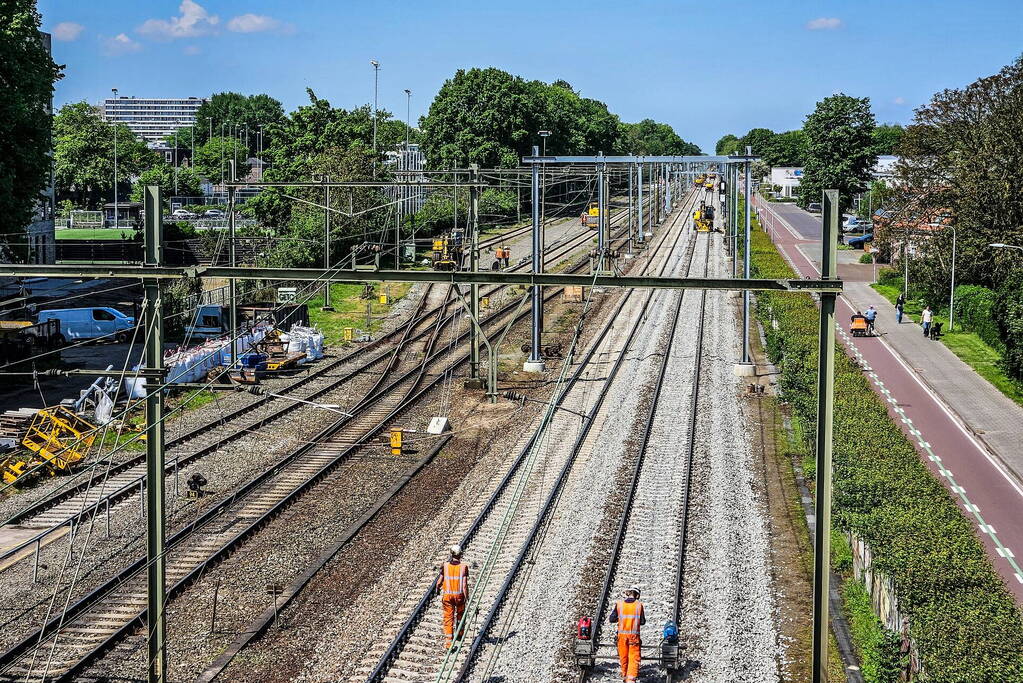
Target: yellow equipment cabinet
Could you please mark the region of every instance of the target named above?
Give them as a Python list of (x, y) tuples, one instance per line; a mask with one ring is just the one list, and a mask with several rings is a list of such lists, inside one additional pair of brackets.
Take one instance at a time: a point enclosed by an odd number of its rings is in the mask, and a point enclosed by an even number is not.
[(84, 459), (91, 450), (95, 437), (96, 427), (62, 406), (58, 406), (40, 410), (31, 423), (22, 443), (33, 455), (25, 457), (13, 456), (4, 463), (3, 476), (5, 482), (12, 483), (22, 476), (26, 470), (44, 462), (51, 473), (64, 471), (74, 464)]
[(399, 428), (392, 428), (390, 431), (390, 446), (392, 455), (401, 455), (403, 447), (403, 430)]

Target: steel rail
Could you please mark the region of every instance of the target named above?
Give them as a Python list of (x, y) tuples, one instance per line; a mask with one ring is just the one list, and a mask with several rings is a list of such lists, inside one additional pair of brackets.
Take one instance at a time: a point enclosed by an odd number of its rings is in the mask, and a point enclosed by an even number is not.
[[(653, 300), (655, 292), (650, 290), (617, 359), (580, 434), (573, 445), (570, 455), (558, 475), (553, 488), (547, 497), (516, 559), (509, 570), (501, 587), (469, 648), (455, 679), (459, 683), (465, 679), (477, 658), (519, 571), (525, 562), (535, 542), (546, 525), (555, 503), (559, 497), (596, 415), (611, 387), (615, 376), (624, 362), (635, 336), (643, 324), (647, 310)], [(677, 245), (678, 240), (685, 231), (684, 227), (676, 233), (676, 237), (659, 271), (664, 272)], [(691, 198), (694, 202), (697, 195), (693, 193), (684, 203), (679, 213), (672, 222), (672, 227), (682, 218), (687, 216), (686, 206)], [(665, 236), (670, 233), (670, 227)]]
[[(443, 380), (447, 371), (458, 367), (468, 360), (467, 354), (456, 359), (446, 369), (416, 392), (428, 366), (440, 356), (450, 352), (451, 348), (468, 337), (468, 332), (463, 332), (443, 350), (431, 352), (439, 334), (434, 334), (421, 365), (397, 378), (373, 397), (364, 399), (353, 410), (356, 414), (368, 408), (414, 374), (419, 373), (403, 401), (354, 444), (342, 452), (331, 462), (301, 484), (209, 558), (176, 583), (168, 593), (168, 600), (177, 595), (201, 574), (209, 564), (223, 557), (341, 463), (398, 414), (412, 405), (423, 395)], [(71, 605), (62, 617), (55, 618), (0, 655), (0, 671), (9, 669), (24, 654), (65, 625), (87, 612), (113, 590), (123, 585), (144, 568), (146, 560), (141, 558)], [(319, 445), (354, 419), (354, 415), (345, 417), (324, 429), (291, 455), (276, 463), (241, 487), (232, 497), (220, 501), (195, 522), (168, 539), (167, 551), (174, 550), (187, 538), (241, 500), (248, 494), (283, 470), (292, 462)], [(65, 672), (55, 677), (56, 680), (70, 680), (146, 619), (144, 610), (117, 630)], [(498, 320), (517, 306), (513, 302), (506, 305), (485, 320), (486, 325)], [(453, 315), (438, 317), (436, 332), (440, 331), (442, 321), (454, 319)], [(551, 291), (547, 298), (555, 296), (557, 292)], [(401, 345), (393, 351), (396, 358)], [(519, 315), (516, 319), (522, 319), (529, 313)]]
[[(367, 683), (377, 683), (383, 679), (390, 667), (400, 654), (404, 646), (417, 626), (425, 615), (435, 591), (432, 582), (380, 658), (376, 666), (367, 678)], [(493, 510), (523, 463), (539, 437), (539, 432), (534, 432), (519, 453), (459, 543), (463, 548), (469, 545)], [(566, 385), (554, 400), (555, 406), (560, 406), (578, 381), (600, 345), (595, 343), (584, 355), (581, 362)], [(601, 339), (605, 337), (632, 294), (630, 289), (595, 339)], [(663, 243), (669, 231), (665, 231), (659, 244)], [(652, 292), (643, 308), (643, 312), (652, 297)], [(624, 349), (619, 359), (624, 357)], [(642, 319), (642, 313), (636, 320)], [(605, 386), (611, 386), (609, 381)]]
[[(23, 552), (43, 539), (66, 526), (75, 527), (108, 507), (134, 494), (146, 477), (142, 475), (95, 501), (67, 518), (44, 529), (37, 534), (0, 553), (0, 562)], [(450, 307), (457, 309), (458, 301), (451, 299), (425, 313), (422, 312), (429, 294), (429, 288), (420, 299), (416, 310), (406, 324), (341, 358), (335, 360), (282, 389), (279, 393), (287, 393), (304, 386), (375, 348), (399, 334), (403, 334), (406, 326), (416, 326), (438, 313), (449, 315), (446, 311)], [(0, 527), (20, 523), (102, 483), (111, 478), (145, 463), (145, 455), (139, 455), (117, 464), (72, 487), (63, 490), (40, 501), (17, 513), (2, 523)], [(194, 452), (179, 456), (165, 466), (165, 472), (170, 474), (183, 467), (218, 450), (226, 444), (245, 436), (249, 431), (260, 428), (302, 407), (298, 402), (284, 402), (282, 406), (254, 423), (246, 425), (233, 433)], [(265, 397), (236, 409), (213, 422), (198, 426), (188, 433), (167, 441), (167, 448), (177, 447), (266, 405), (271, 397)], [(333, 390), (392, 355), (388, 351), (349, 372), (305, 398), (309, 400), (317, 398)], [(591, 238), (591, 231), (585, 231), (549, 248), (550, 253), (544, 256), (546, 262), (552, 263), (575, 250)], [(423, 330), (410, 341), (421, 339), (429, 330)], [(518, 270), (527, 264), (517, 264), (508, 270)], [(492, 287), (484, 295), (490, 295), (501, 287)], [(622, 218), (622, 213), (612, 219), (612, 224)], [(584, 265), (580, 263), (573, 271)]]

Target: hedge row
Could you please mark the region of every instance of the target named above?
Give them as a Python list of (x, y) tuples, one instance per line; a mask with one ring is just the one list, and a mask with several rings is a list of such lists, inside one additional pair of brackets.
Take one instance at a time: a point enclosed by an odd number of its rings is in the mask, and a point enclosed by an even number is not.
[(986, 287), (974, 285), (960, 285), (955, 288), (955, 320), (964, 329), (975, 333), (988, 345), (1000, 351), (1004, 351), (1004, 344), (999, 333), (998, 326), (994, 319), (992, 311), (996, 298), (996, 292)]
[[(929, 681), (1023, 681), (1023, 620), (1011, 594), (991, 564), (971, 522), (961, 512), (948, 492), (924, 465), (915, 449), (889, 416), (885, 406), (862, 373), (840, 349), (836, 352), (833, 515), (836, 526), (854, 531), (873, 548), (874, 567), (893, 579), (902, 612), (908, 617)], [(811, 445), (814, 438), (819, 312), (809, 294), (759, 293), (756, 312), (765, 329), (768, 356), (782, 370), (781, 389)], [(795, 274), (758, 225), (752, 240), (753, 277), (788, 278)]]
[(908, 656), (901, 653), (901, 639), (899, 634), (884, 627), (873, 611), (870, 597), (862, 583), (855, 579), (849, 579), (845, 584), (842, 593), (844, 607), (849, 621), (851, 638), (859, 656), (861, 673), (866, 683), (897, 683)]

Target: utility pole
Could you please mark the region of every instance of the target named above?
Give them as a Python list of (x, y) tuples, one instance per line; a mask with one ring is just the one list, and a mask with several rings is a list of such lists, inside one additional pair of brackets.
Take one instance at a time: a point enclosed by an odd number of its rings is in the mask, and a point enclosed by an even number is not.
[[(744, 277), (749, 280), (751, 268), (750, 248), (751, 232), (751, 163), (749, 158), (751, 154), (751, 146), (746, 146), (746, 159), (744, 163), (745, 189), (744, 234)], [(743, 290), (743, 363), (751, 363), (750, 344), (749, 336), (750, 332), (750, 290)]]
[[(158, 278), (143, 278), (146, 305), (145, 321), (149, 331), (145, 343), (145, 364), (147, 372), (146, 413), (146, 446), (147, 580), (148, 683), (164, 683), (167, 674), (165, 640), (166, 632), (165, 598), (166, 584), (164, 481), (164, 441), (162, 377), (163, 361), (162, 304)], [(162, 265), (162, 199), (159, 186), (146, 186), (145, 191), (145, 266), (158, 267)]]
[[(237, 366), (238, 360), (238, 344), (236, 337), (238, 329), (237, 307), (238, 309), (236, 278), (230, 278), (228, 283), (229, 301), (229, 324), (230, 328), (228, 334), (231, 339), (231, 364)], [(228, 215), (229, 237), (229, 262), (231, 267), (236, 267), (236, 231), (235, 208), (235, 196), (236, 188), (233, 184), (228, 189)], [(232, 183), (236, 181), (236, 167), (232, 160), (230, 166), (230, 172)]]
[(638, 191), (637, 206), (637, 243), (642, 245), (645, 239), (644, 234), (645, 230), (643, 208), (643, 163), (641, 160), (637, 165), (637, 187)]
[[(532, 163), (531, 169), (532, 254), (532, 273), (539, 274), (543, 271), (540, 226), (540, 205), (539, 201), (540, 187), (540, 164)], [(524, 366), (524, 370), (528, 372), (542, 372), (544, 368), (544, 363), (540, 354), (540, 330), (542, 322), (542, 294), (540, 285), (532, 285), (532, 317), (530, 355)], [(534, 157), (539, 154), (539, 147), (534, 145), (531, 150)]]
[[(477, 272), (479, 261), (479, 198), (479, 168), (477, 164), (469, 164), (470, 171), (469, 176), (471, 184), (469, 190), (468, 223), (467, 227), (471, 235), (470, 256), (470, 272)], [(473, 322), (469, 327), (470, 339), (470, 379), (478, 380), (480, 376), (480, 333), (476, 324), (480, 320), (479, 307), (480, 299), (479, 284), (474, 282), (470, 286), (470, 312)], [(487, 387), (487, 391), (494, 391), (495, 387)]]
[(632, 254), (635, 241), (634, 228), (635, 223), (634, 220), (633, 177), (634, 173), (633, 168), (634, 165), (630, 163), (628, 167), (628, 188), (629, 194), (628, 217), (628, 233), (630, 237), (629, 244), (630, 249), (629, 253)]
[[(322, 178), (324, 185), (324, 269), (329, 270), (331, 265), (330, 254), (330, 188), (329, 184), (330, 180), (330, 175), (324, 175)], [(330, 280), (329, 275), (326, 279), (324, 290), (324, 304), (321, 310), (328, 311), (334, 311), (331, 303)]]
[[(607, 228), (605, 195), (606, 189), (606, 164), (602, 161), (598, 160), (596, 165), (597, 179), (598, 207), (598, 259), (596, 265), (596, 271), (601, 272), (608, 270), (607, 265), (608, 260), (606, 252), (607, 246), (606, 226)], [(603, 152), (598, 152), (598, 158), (603, 157)]]
[[(837, 296), (836, 292), (820, 292), (819, 360), (818, 367), (818, 406), (816, 432), (816, 487), (814, 577), (813, 592), (814, 601), (813, 626), (812, 683), (824, 683), (827, 679), (829, 623), (830, 571), (830, 550), (832, 475), (832, 424), (834, 404), (835, 309)], [(837, 278), (837, 253), (836, 238), (839, 227), (839, 190), (824, 190), (822, 204), (823, 214), (821, 280), (833, 280)]]
[[(545, 249), (545, 204), (546, 182), (546, 164), (541, 164), (541, 171), (540, 210), (541, 211), (540, 224), (540, 230), (541, 250)], [(542, 139), (542, 155), (546, 157), (546, 139), (550, 136), (551, 132), (547, 130), (542, 130), (537, 133)]]

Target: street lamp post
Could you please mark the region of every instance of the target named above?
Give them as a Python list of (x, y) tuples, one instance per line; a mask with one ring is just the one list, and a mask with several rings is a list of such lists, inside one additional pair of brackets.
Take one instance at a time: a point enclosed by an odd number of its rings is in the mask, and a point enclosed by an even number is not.
[[(113, 185), (114, 203), (114, 227), (117, 228), (118, 214), (118, 189), (117, 148), (117, 119), (114, 118), (114, 181)], [(115, 99), (118, 97), (118, 88), (111, 89)]]
[(221, 160), (221, 190), (223, 191), (225, 182), (224, 159), (224, 146), (223, 148), (225, 133), (225, 122), (222, 121), (221, 126), (221, 134), (219, 143)]
[(411, 89), (405, 89), (404, 91), (407, 97), (407, 105), (406, 128), (406, 150), (407, 152), (410, 142), (410, 109)]

